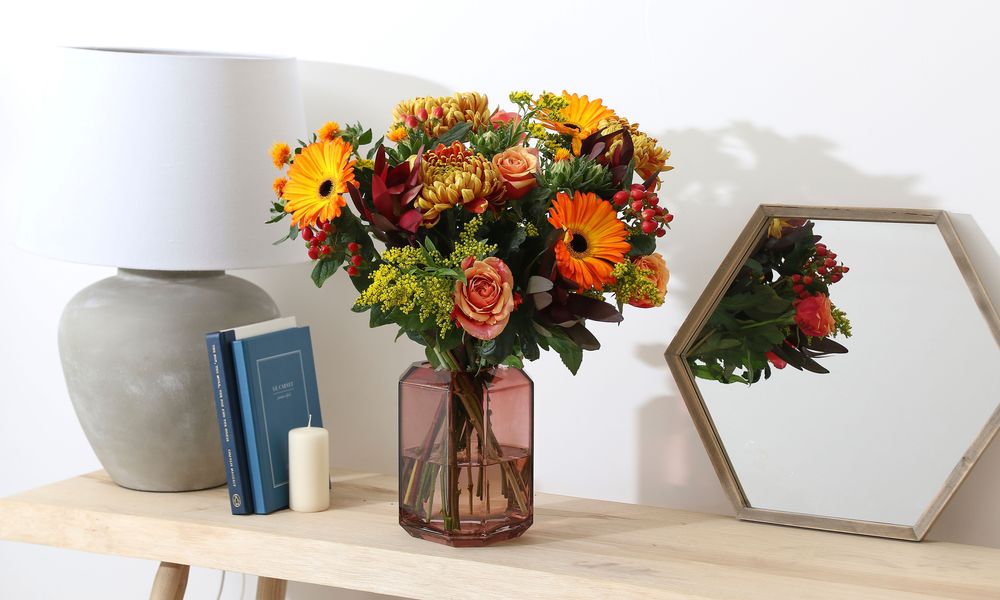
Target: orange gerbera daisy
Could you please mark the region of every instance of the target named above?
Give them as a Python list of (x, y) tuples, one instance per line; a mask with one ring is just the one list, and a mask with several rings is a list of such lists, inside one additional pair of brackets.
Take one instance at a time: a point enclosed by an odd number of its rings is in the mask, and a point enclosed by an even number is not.
[(540, 111), (537, 118), (546, 128), (572, 137), (572, 148), (575, 155), (580, 155), (583, 140), (597, 130), (602, 120), (610, 119), (615, 116), (614, 111), (603, 105), (601, 99), (590, 100), (587, 95), (581, 96), (570, 94), (564, 90), (561, 96), (568, 104), (556, 113), (546, 110)]
[(577, 190), (571, 199), (565, 192), (558, 192), (547, 219), (555, 228), (565, 230), (563, 237), (554, 246), (557, 267), (562, 276), (578, 284), (581, 289), (600, 289), (614, 281), (612, 273), (614, 265), (623, 262), (631, 247), (626, 241), (627, 231), (610, 203), (591, 193), (581, 193)]
[(284, 188), (285, 212), (292, 214), (292, 222), (302, 228), (315, 225), (319, 222), (331, 221), (341, 214), (341, 208), (347, 204), (342, 195), (348, 191), (347, 183), (357, 184), (354, 175), (354, 165), (356, 161), (351, 161), (352, 146), (341, 138), (337, 137), (331, 141), (320, 141), (309, 145), (298, 154), (288, 172), (288, 181)]

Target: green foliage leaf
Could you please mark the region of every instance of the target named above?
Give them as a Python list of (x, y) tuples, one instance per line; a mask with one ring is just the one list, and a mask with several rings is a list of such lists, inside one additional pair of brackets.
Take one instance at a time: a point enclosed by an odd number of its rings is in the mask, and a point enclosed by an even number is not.
[(316, 287), (321, 287), (329, 277), (335, 274), (342, 264), (342, 262), (334, 259), (324, 259), (316, 262), (312, 272), (311, 277)]
[(656, 249), (656, 244), (655, 237), (651, 235), (641, 234), (632, 234), (626, 239), (631, 246), (628, 256), (644, 256), (652, 254)]

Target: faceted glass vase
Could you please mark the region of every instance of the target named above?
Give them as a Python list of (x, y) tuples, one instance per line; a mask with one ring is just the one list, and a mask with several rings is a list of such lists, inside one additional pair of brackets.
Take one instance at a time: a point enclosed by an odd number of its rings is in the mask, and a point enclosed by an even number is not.
[(520, 536), (533, 523), (533, 382), (522, 370), (514, 368), (495, 369), (478, 373), (433, 370), (427, 363), (414, 363), (399, 379), (399, 524), (414, 537), (460, 547), (483, 546)]

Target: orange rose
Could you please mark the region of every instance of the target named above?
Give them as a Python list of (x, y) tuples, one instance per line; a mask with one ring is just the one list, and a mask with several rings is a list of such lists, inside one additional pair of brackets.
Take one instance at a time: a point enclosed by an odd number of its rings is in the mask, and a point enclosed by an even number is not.
[(500, 258), (488, 257), (480, 262), (469, 256), (461, 265), (467, 282), (457, 281), (455, 285), (454, 299), (455, 305), (453, 316), (462, 328), (473, 337), (484, 340), (493, 339), (504, 330), (516, 305), (513, 290), (513, 277), (509, 268)]
[(534, 148), (528, 148), (520, 146), (514, 146), (494, 156), (493, 163), (498, 169), (506, 187), (506, 195), (508, 199), (516, 199), (522, 197), (537, 185), (535, 174), (539, 171), (538, 150)]
[(641, 308), (648, 308), (661, 304), (666, 294), (667, 284), (671, 275), (661, 254), (655, 252), (647, 256), (641, 256), (634, 261), (639, 268), (649, 273), (648, 278), (655, 284), (659, 294), (659, 301), (656, 305), (646, 298), (633, 298), (629, 300), (628, 304)]
[(494, 112), (490, 117), (490, 121), (494, 128), (498, 128), (501, 125), (509, 123), (516, 125), (522, 121), (521, 117), (517, 112), (503, 111), (498, 108)]
[(835, 323), (832, 313), (832, 304), (826, 295), (818, 293), (800, 300), (796, 303), (796, 312), (794, 319), (800, 330), (808, 336), (815, 337), (825, 337), (834, 332)]

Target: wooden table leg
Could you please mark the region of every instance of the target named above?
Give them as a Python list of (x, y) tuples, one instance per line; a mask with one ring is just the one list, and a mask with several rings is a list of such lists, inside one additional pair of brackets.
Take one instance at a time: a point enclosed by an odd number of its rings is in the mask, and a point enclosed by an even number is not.
[(161, 562), (155, 577), (150, 595), (150, 600), (183, 600), (189, 575), (189, 566), (175, 563)]
[(259, 577), (257, 585), (256, 600), (284, 600), (286, 596), (287, 585), (288, 583), (286, 580), (263, 577)]

